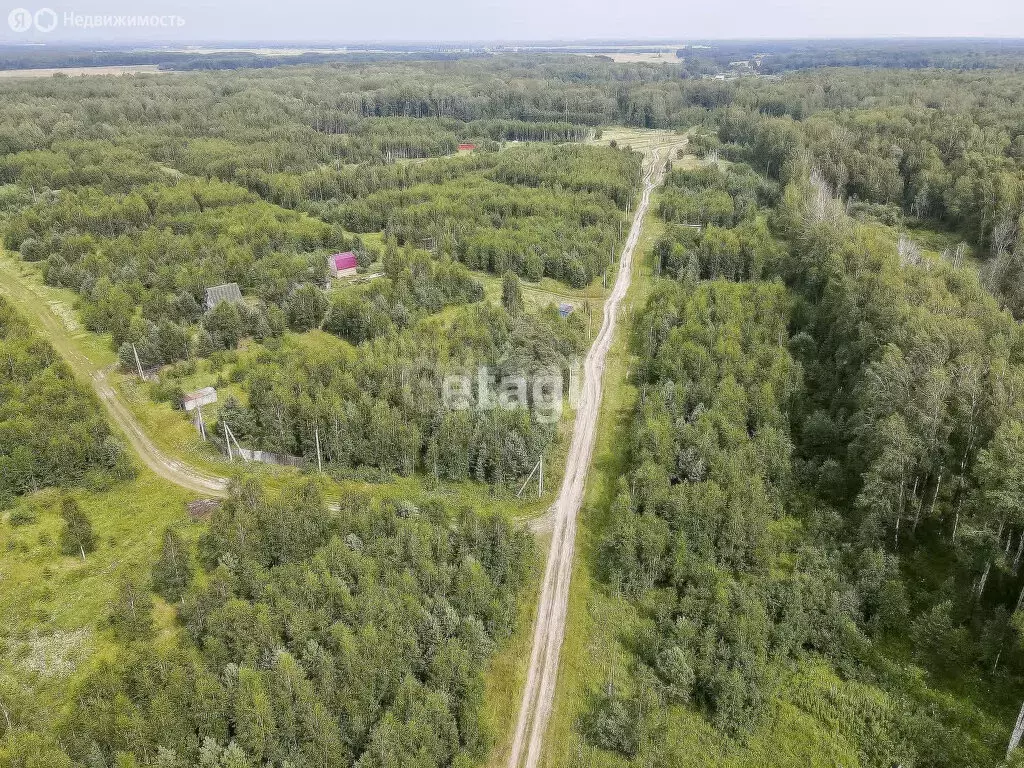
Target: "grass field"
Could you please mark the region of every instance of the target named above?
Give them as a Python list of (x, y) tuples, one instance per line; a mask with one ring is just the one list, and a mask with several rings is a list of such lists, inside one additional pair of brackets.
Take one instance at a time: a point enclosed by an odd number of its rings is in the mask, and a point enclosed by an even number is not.
[(116, 368), (117, 359), (108, 336), (91, 333), (80, 326), (76, 307), (79, 299), (72, 291), (45, 285), (34, 268), (6, 251), (0, 256), (0, 290), (64, 358), (83, 382), (91, 385), (93, 377), (102, 371), (156, 446), (171, 456), (184, 459), (203, 470), (213, 473), (225, 473), (225, 464), (217, 453), (199, 441), (191, 424), (168, 405), (153, 404), (136, 376), (122, 374)]
[[(552, 306), (558, 307), (563, 304), (571, 305), (573, 312), (580, 313), (588, 322), (590, 339), (599, 329), (605, 300), (609, 292), (601, 278), (597, 278), (588, 286), (582, 289), (574, 289), (559, 281), (546, 277), (537, 282), (521, 281), (521, 286), (524, 304), (528, 311), (536, 311)], [(501, 302), (502, 278), (486, 273), (473, 271), (474, 277), (483, 284), (486, 296), (490, 301)], [(608, 268), (607, 281), (609, 286), (613, 285), (618, 271), (617, 261)]]
[(629, 146), (636, 150), (643, 150), (670, 145), (680, 139), (680, 134), (674, 131), (663, 129), (653, 129), (635, 128), (620, 126), (601, 127), (601, 137), (592, 139), (587, 143), (599, 146), (608, 146), (614, 140), (619, 147)]
[(493, 658), (485, 676), (483, 715), (486, 731), (492, 742), (492, 747), (487, 759), (483, 764), (487, 768), (504, 768), (507, 762), (520, 701), (527, 674), (533, 634), (533, 622), (536, 612), (544, 566), (543, 554), (550, 544), (550, 532), (537, 537), (537, 546), (529, 592), (523, 596), (516, 631)]
[[(67, 701), (67, 687), (82, 677), (93, 661), (112, 650), (112, 640), (106, 627), (107, 608), (122, 576), (137, 575), (146, 578), (160, 548), (161, 534), (168, 524), (181, 524), (184, 535), (194, 538), (200, 527), (189, 522), (184, 504), (193, 497), (144, 471), (135, 480), (118, 484), (109, 490), (75, 489), (67, 492), (76, 499), (92, 521), (100, 546), (85, 559), (60, 553), (60, 502), (65, 492), (50, 488), (21, 498), (2, 517), (4, 525), (0, 525), (0, 585), (0, 674), (8, 675), (33, 694), (49, 716), (58, 716)], [(161, 633), (173, 633), (173, 611), (161, 604), (155, 613)]]

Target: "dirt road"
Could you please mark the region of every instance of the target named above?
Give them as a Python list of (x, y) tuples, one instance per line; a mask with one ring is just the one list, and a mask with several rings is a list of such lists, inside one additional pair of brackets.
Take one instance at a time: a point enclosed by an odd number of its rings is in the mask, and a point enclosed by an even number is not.
[(109, 417), (124, 433), (135, 452), (150, 470), (171, 483), (200, 494), (215, 496), (227, 496), (228, 481), (226, 478), (210, 476), (187, 464), (166, 455), (148, 438), (135, 418), (119, 398), (116, 392), (108, 382), (104, 371), (97, 371), (92, 378), (94, 388), (107, 409)]
[(74, 342), (65, 320), (58, 316), (46, 298), (31, 281), (23, 278), (13, 269), (5, 269), (0, 285), (0, 294), (12, 302), (19, 312), (29, 319), (35, 328), (61, 355), (79, 378), (88, 380), (104, 405), (112, 422), (118, 427), (142, 462), (156, 474), (173, 484), (202, 495), (226, 496), (228, 482), (226, 478), (211, 476), (183, 462), (167, 456), (150, 440), (139, 423), (118, 395), (108, 378), (108, 371), (98, 366), (82, 352)]
[(654, 148), (648, 155), (642, 195), (620, 259), (619, 271), (612, 291), (604, 305), (603, 324), (584, 362), (584, 381), (561, 489), (553, 508), (553, 535), (547, 559), (535, 626), (529, 666), (507, 768), (536, 768), (554, 697), (560, 652), (564, 636), (577, 526), (577, 516), (582, 503), (586, 481), (594, 446), (602, 393), (602, 381), (606, 358), (614, 336), (618, 308), (631, 283), (633, 257), (652, 192), (660, 181), (665, 165), (665, 156), (661, 148)]

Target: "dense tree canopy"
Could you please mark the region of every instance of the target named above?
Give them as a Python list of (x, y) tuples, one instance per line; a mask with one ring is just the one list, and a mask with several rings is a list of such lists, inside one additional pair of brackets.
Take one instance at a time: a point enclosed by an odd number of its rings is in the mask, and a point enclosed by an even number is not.
[[(353, 69), (197, 74), (174, 80), (147, 77), (22, 85), (5, 93), (12, 111), (0, 119), (0, 212), (5, 246), (38, 265), (48, 283), (77, 290), (88, 329), (108, 334), (130, 368), (136, 351), (147, 368), (235, 347), (246, 335), (262, 340), (280, 335), (286, 323), (299, 332), (320, 326), (326, 305), (316, 294), (327, 278), (327, 254), (355, 249), (364, 268), (383, 255), (353, 233), (374, 233), (498, 275), (510, 270), (533, 281), (550, 276), (580, 289), (605, 272), (624, 234), (625, 214), (640, 179), (637, 153), (570, 144), (590, 138), (610, 102), (589, 106), (601, 115), (579, 116), (596, 95), (576, 94), (575, 123), (542, 86), (558, 81), (573, 89), (572, 75), (553, 63), (547, 69), (525, 64), (506, 93), (488, 93), (492, 68), (466, 61), (439, 86), (431, 63), (381, 65), (375, 72)], [(206, 289), (233, 281), (247, 300), (234, 309), (206, 307)], [(464, 295), (457, 283), (441, 287), (449, 303)], [(477, 152), (453, 157), (460, 141), (476, 142)], [(604, 64), (592, 64), (603, 78), (612, 74)]]
[[(539, 306), (530, 293), (544, 277), (581, 289), (604, 274), (621, 243), (640, 173), (640, 157), (626, 147), (587, 145), (605, 124), (693, 129), (690, 144), (655, 203), (665, 229), (653, 247), (654, 287), (631, 321), (631, 381), (638, 393), (623, 438), (624, 467), (594, 541), (600, 580), (609, 597), (635, 614), (640, 631), (623, 639), (630, 685), (595, 689), (579, 725), (584, 746), (619, 766), (681, 763), (668, 727), (683, 711), (734, 749), (785, 707), (871, 766), (992, 766), (1000, 760), (1024, 687), (1024, 334), (1011, 313), (1024, 317), (1024, 101), (1017, 44), (964, 50), (943, 43), (822, 46), (778, 42), (681, 49), (677, 66), (617, 65), (602, 56), (357, 56), (315, 68), (312, 53), (287, 66), (253, 55), (160, 58), (193, 69), (258, 65), (249, 71), (0, 82), (0, 219), (5, 244), (53, 284), (76, 290), (87, 329), (109, 335), (124, 364), (167, 365), (154, 394), (175, 399), (203, 357), (233, 390), (216, 417), (250, 447), (311, 458), (319, 449), (329, 474), (379, 479), (395, 473), (504, 484), (527, 473), (558, 435), (526, 409), (451, 408), (443, 401), (448, 377), (469, 375), (471, 399), (489, 400), (487, 377), (569, 367), (587, 345), (585, 319)], [(491, 735), (481, 730), (481, 671), (515, 623), (531, 548), (526, 533), (471, 510), (349, 496), (331, 513), (314, 485), (291, 487), (278, 499), (242, 482), (194, 545), (174, 527), (164, 530), (149, 582), (120, 580), (103, 630), (117, 646), (81, 679), (56, 738), (31, 732), (19, 694), (0, 680), (4, 761), (62, 766), (461, 766), (482, 759)], [(4, 303), (0, 303), (0, 501), (47, 484), (72, 484), (121, 472), (125, 462), (89, 395)], [(87, 559), (97, 541), (89, 520), (68, 500), (60, 536), (63, 551)], [(353, 250), (359, 277), (328, 287), (327, 254)], [(158, 630), (150, 588), (177, 608), (178, 636)], [(205, 306), (207, 287), (236, 281), (245, 300)], [(824, 689), (807, 670), (828, 672)]]
[[(1021, 615), (1022, 487), (1024, 376), (1021, 327), (985, 291), (972, 267), (922, 253), (886, 229), (853, 220), (820, 172), (796, 171), (781, 196), (741, 167), (709, 167), (670, 175), (660, 209), (666, 218), (701, 216), (699, 207), (683, 215), (679, 199), (692, 189), (706, 192), (692, 199), (730, 214), (699, 229), (669, 226), (653, 253), (664, 274), (633, 324), (633, 347), (641, 362), (633, 376), (640, 395), (628, 429), (628, 474), (619, 481), (600, 561), (609, 590), (632, 598), (656, 630), (638, 646), (634, 689), (597, 694), (584, 729), (590, 743), (637, 760), (671, 760), (671, 745), (662, 740), (664, 703), (697, 706), (717, 728), (742, 742), (772, 710), (774, 697), (799, 702), (773, 682), (794, 664), (823, 657), (843, 679), (884, 689), (891, 707), (877, 729), (857, 715), (834, 725), (838, 737), (857, 745), (866, 764), (989, 766), (1000, 759), (1024, 682), (1024, 659), (1017, 629)], [(1010, 702), (937, 700), (927, 689), (907, 685), (899, 664), (919, 664), (935, 689), (957, 690), (964, 680), (981, 678)], [(708, 246), (760, 219), (765, 234), (745, 252), (757, 255), (757, 268), (723, 264)], [(1000, 727), (982, 726), (962, 706), (999, 711)], [(931, 714), (918, 714), (925, 699)]]
[[(268, 764), (333, 768), (340, 766), (451, 766), (480, 756), (492, 737), (481, 726), (482, 669), (497, 645), (509, 635), (518, 617), (517, 597), (526, 576), (531, 544), (526, 534), (501, 519), (432, 504), (382, 503), (349, 496), (338, 513), (330, 513), (314, 484), (299, 485), (278, 498), (267, 498), (257, 484), (247, 480), (236, 487), (198, 544), (204, 579), (185, 590), (181, 609), (182, 639), (172, 647), (155, 648), (151, 641), (152, 599), (134, 583), (123, 583), (110, 620), (126, 645), (116, 661), (102, 661), (75, 696), (64, 742), (71, 756), (88, 763), (177, 766), (208, 765), (257, 768)], [(176, 572), (189, 564), (186, 546), (170, 530), (155, 575), (159, 587), (176, 595), (185, 585)]]
[(76, 380), (68, 366), (59, 359), (55, 350), (39, 337), (7, 301), (0, 299), (0, 506), (4, 506), (16, 495), (46, 487), (69, 485), (89, 480), (99, 484), (112, 477), (129, 475), (132, 471), (130, 463), (105, 420), (99, 403), (90, 389)]
[[(399, 334), (395, 326), (409, 322), (381, 299), (393, 290), (401, 290), (401, 276), (395, 281), (376, 281), (371, 284), (375, 298), (368, 302), (357, 297), (340, 298), (331, 308), (325, 328), (360, 346), (327, 338), (305, 341), (296, 338), (239, 366), (236, 374), (247, 396), (245, 406), (228, 402), (221, 414), (241, 441), (276, 452), (315, 457), (315, 435), (320, 434), (323, 460), (336, 469), (367, 467), (405, 474), (419, 470), (450, 481), (473, 479), (498, 483), (526, 474), (557, 434), (555, 425), (541, 421), (534, 406), (535, 389), (525, 381), (515, 409), (498, 404), (504, 378), (553, 370), (565, 378), (586, 344), (584, 321), (577, 317), (561, 318), (554, 307), (535, 313), (513, 313), (490, 302), (471, 305), (453, 319), (426, 317)], [(451, 375), (471, 386), (469, 407), (455, 409), (445, 400), (446, 381)], [(429, 291), (429, 283), (417, 279), (418, 290)]]

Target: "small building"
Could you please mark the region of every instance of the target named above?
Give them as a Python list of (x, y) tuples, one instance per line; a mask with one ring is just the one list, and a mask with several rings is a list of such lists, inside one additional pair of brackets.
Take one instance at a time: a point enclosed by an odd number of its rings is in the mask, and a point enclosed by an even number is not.
[(215, 387), (206, 387), (186, 394), (182, 397), (182, 406), (184, 410), (190, 412), (202, 406), (217, 402), (218, 398)]
[(238, 283), (228, 283), (221, 285), (207, 288), (205, 305), (208, 310), (213, 308), (222, 302), (226, 301), (234, 303), (241, 303), (243, 299)]
[(566, 317), (573, 313), (575, 307), (570, 303), (561, 303), (559, 306), (559, 313), (562, 318)]
[(463, 152), (471, 152), (476, 149), (476, 145), (472, 143), (459, 143), (458, 146), (458, 151)]
[(355, 275), (358, 267), (358, 263), (356, 255), (353, 252), (335, 253), (328, 257), (328, 268), (331, 276), (336, 278)]

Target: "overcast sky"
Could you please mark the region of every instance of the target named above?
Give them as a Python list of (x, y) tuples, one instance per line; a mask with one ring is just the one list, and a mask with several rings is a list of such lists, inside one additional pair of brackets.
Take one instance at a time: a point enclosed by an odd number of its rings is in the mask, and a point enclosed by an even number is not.
[[(1024, 37), (1024, 0), (742, 0), (487, 0), (282, 0), (256, 3), (246, 0), (7, 0), (0, 18), (0, 42), (34, 42), (162, 39), (186, 40), (368, 41), (373, 40), (534, 40), (608, 38), (657, 38), (661, 39), (928, 36)], [(127, 14), (161, 15), (164, 26), (135, 29), (119, 26), (88, 28), (67, 23), (68, 14), (81, 17)], [(17, 31), (30, 17), (36, 20), (28, 29)], [(18, 8), (30, 12), (15, 17)]]

